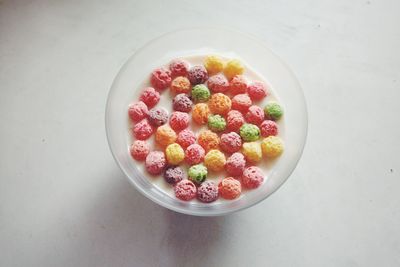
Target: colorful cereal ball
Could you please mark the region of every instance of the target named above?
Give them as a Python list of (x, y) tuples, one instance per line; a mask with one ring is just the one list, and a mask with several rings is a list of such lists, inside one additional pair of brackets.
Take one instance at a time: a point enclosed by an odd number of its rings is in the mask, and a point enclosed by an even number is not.
[(244, 155), (238, 152), (234, 153), (227, 159), (225, 166), (227, 173), (233, 176), (238, 176), (242, 175), (243, 172), (245, 167), (246, 161)]
[(128, 112), (128, 114), (131, 120), (135, 122), (139, 121), (147, 117), (149, 111), (145, 103), (141, 101), (129, 105)]
[(249, 142), (258, 140), (260, 137), (260, 131), (258, 127), (256, 125), (247, 123), (243, 125), (242, 125), (240, 129), (240, 135), (244, 141)]
[(204, 165), (200, 164), (198, 164), (190, 167), (188, 171), (188, 176), (190, 180), (197, 184), (201, 184), (206, 178), (208, 173), (207, 169)]
[(157, 144), (158, 144), (163, 147), (165, 147), (175, 142), (177, 138), (177, 136), (174, 130), (167, 125), (163, 125), (159, 127), (158, 126), (156, 133), (155, 139)]
[(273, 158), (277, 157), (282, 154), (283, 150), (284, 150), (284, 146), (283, 142), (279, 137), (275, 136), (269, 136), (262, 141), (261, 146), (263, 154), (268, 158)]
[(164, 153), (160, 151), (151, 151), (147, 156), (145, 161), (145, 165), (147, 172), (153, 175), (157, 175), (162, 173), (165, 168), (167, 163), (166, 160)]
[(245, 123), (244, 117), (243, 117), (242, 113), (236, 110), (232, 110), (228, 112), (227, 117), (227, 128), (229, 131), (238, 132), (239, 132), (240, 127)]
[(193, 103), (189, 96), (185, 94), (177, 94), (173, 99), (173, 109), (176, 111), (186, 112), (190, 112), (192, 108)]
[(148, 108), (152, 108), (154, 106), (159, 102), (160, 98), (160, 93), (153, 88), (151, 87), (147, 87), (141, 94), (139, 98), (140, 101), (144, 102), (147, 106)]
[(276, 102), (275, 101), (271, 101), (265, 106), (264, 110), (266, 118), (270, 119), (275, 121), (280, 119), (283, 114), (283, 110), (281, 106)]
[(229, 132), (231, 133), (226, 133), (221, 135), (220, 140), (221, 149), (225, 151), (225, 152), (232, 153), (239, 151), (242, 145), (242, 141), (240, 136), (235, 132)]
[(207, 56), (204, 61), (204, 65), (208, 72), (208, 73), (213, 74), (215, 74), (222, 71), (224, 67), (224, 63), (222, 59), (220, 57), (212, 55), (208, 56)]
[(171, 116), (170, 119), (169, 123), (172, 129), (173, 129), (176, 131), (180, 131), (188, 127), (189, 125), (189, 114), (184, 112), (174, 111)]
[(261, 169), (260, 168), (255, 166), (250, 166), (252, 167), (247, 167), (243, 172), (242, 179), (241, 179), (243, 187), (250, 189), (252, 189), (256, 188), (260, 186), (264, 180), (264, 176)]
[(157, 107), (150, 110), (148, 119), (149, 121), (152, 125), (157, 127), (165, 124), (168, 120), (168, 111), (164, 108), (157, 108)]
[(157, 68), (159, 69), (155, 69), (151, 74), (150, 80), (151, 84), (155, 89), (159, 90), (163, 90), (170, 86), (172, 78), (171, 77), (171, 73), (169, 70), (162, 68)]
[(205, 85), (201, 84), (197, 85), (196, 85), (192, 88), (191, 95), (194, 102), (205, 102), (209, 99), (211, 94), (210, 93), (209, 89)]
[(189, 93), (191, 88), (191, 85), (189, 80), (188, 79), (188, 78), (181, 76), (177, 76), (172, 82), (170, 88), (173, 94), (174, 93)]
[(178, 166), (170, 166), (165, 169), (163, 176), (166, 182), (170, 184), (175, 184), (179, 182), (184, 179), (186, 179), (186, 175), (182, 168)]
[(193, 120), (198, 124), (201, 125), (206, 124), (208, 120), (208, 116), (210, 115), (210, 111), (208, 105), (204, 103), (198, 103), (193, 107), (192, 116)]
[(218, 115), (210, 115), (208, 118), (208, 125), (209, 129), (215, 132), (220, 132), (225, 130), (226, 126), (226, 122), (224, 118), (222, 116)]
[(169, 68), (171, 72), (171, 76), (173, 77), (182, 76), (187, 76), (187, 75), (189, 68), (189, 63), (186, 61), (179, 59), (175, 59), (170, 63)]
[(247, 87), (247, 92), (250, 97), (253, 101), (257, 101), (262, 99), (267, 96), (267, 89), (265, 84), (259, 81), (256, 81), (252, 83)]
[(221, 74), (217, 74), (217, 75), (212, 76), (208, 79), (207, 84), (208, 88), (213, 92), (216, 93), (221, 92), (221, 93), (226, 91), (229, 89), (229, 85), (228, 81), (225, 76)]
[(224, 94), (220, 93), (215, 93), (217, 94), (213, 94), (208, 102), (208, 105), (211, 112), (215, 114), (225, 115), (226, 114), (231, 110), (232, 103), (230, 98)]
[(204, 181), (197, 190), (197, 199), (205, 203), (210, 203), (218, 199), (218, 186), (212, 181)]
[(244, 115), (248, 110), (249, 108), (252, 104), (252, 102), (250, 98), (247, 94), (237, 94), (239, 95), (235, 95), (232, 99), (232, 109), (237, 110), (243, 113)]
[(225, 178), (220, 182), (218, 186), (219, 194), (222, 198), (230, 200), (234, 199), (239, 197), (241, 193), (241, 186), (240, 182), (232, 177), (228, 177), (226, 178)]
[(247, 81), (244, 76), (240, 75), (235, 75), (231, 80), (229, 83), (229, 92), (233, 95), (242, 94), (246, 93), (247, 89)]
[(166, 158), (169, 164), (173, 165), (177, 165), (183, 161), (184, 159), (184, 151), (180, 145), (176, 143), (174, 143), (167, 146), (165, 152)]
[(208, 151), (212, 149), (218, 149), (219, 147), (220, 142), (219, 138), (217, 134), (209, 130), (205, 130), (201, 132), (198, 137), (198, 144), (202, 146), (205, 150), (206, 151)]
[(133, 130), (133, 134), (135, 138), (141, 140), (145, 140), (147, 139), (153, 134), (154, 130), (147, 119), (144, 119), (134, 125)]
[(256, 142), (246, 142), (248, 143), (243, 143), (242, 150), (242, 154), (245, 156), (246, 160), (252, 163), (255, 163), (260, 161), (262, 157), (262, 150), (260, 144)]
[(248, 111), (245, 116), (247, 122), (252, 124), (259, 125), (263, 122), (265, 116), (264, 113), (263, 109), (260, 107), (255, 105), (251, 105), (253, 106), (249, 107)]
[(205, 155), (204, 162), (205, 166), (209, 169), (213, 171), (222, 171), (224, 168), (226, 161), (225, 156), (222, 152), (218, 151), (220, 150), (212, 149)]
[(194, 183), (186, 179), (184, 179), (176, 184), (174, 187), (175, 196), (179, 199), (183, 200), (184, 201), (188, 201), (195, 198), (196, 196), (197, 189)]
[(184, 148), (186, 148), (196, 142), (196, 137), (193, 131), (189, 130), (190, 129), (186, 129), (178, 133), (178, 136), (176, 142)]
[(232, 79), (235, 75), (239, 75), (243, 74), (244, 70), (244, 66), (242, 64), (239, 60), (234, 59), (229, 61), (228, 61), (223, 71), (225, 75), (228, 79)]
[(140, 161), (144, 161), (149, 153), (150, 152), (150, 148), (147, 142), (145, 141), (140, 140), (136, 140), (132, 145), (130, 148), (130, 153), (132, 157), (136, 160)]
[(208, 78), (208, 74), (206, 69), (202, 66), (195, 66), (191, 68), (188, 73), (188, 77), (192, 85), (195, 85), (205, 83), (205, 82)]
[(205, 151), (203, 147), (197, 144), (193, 144), (189, 146), (188, 146), (185, 152), (185, 158), (186, 162), (190, 165), (198, 164), (202, 162), (204, 158), (205, 154)]
[(262, 122), (260, 126), (261, 134), (261, 136), (265, 137), (272, 136), (276, 136), (278, 133), (278, 127), (277, 123), (271, 120), (266, 120)]

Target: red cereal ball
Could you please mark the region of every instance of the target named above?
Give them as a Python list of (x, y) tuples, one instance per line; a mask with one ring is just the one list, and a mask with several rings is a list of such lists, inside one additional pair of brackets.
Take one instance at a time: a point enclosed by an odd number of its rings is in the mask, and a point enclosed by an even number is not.
[(226, 91), (229, 89), (229, 85), (228, 81), (225, 76), (221, 74), (217, 74), (217, 75), (212, 76), (208, 79), (207, 84), (208, 87), (212, 92), (217, 93), (221, 93)]
[(191, 89), (191, 85), (189, 80), (188, 79), (188, 78), (181, 76), (179, 76), (172, 80), (172, 82), (170, 88), (172, 93), (189, 93)]
[(262, 122), (260, 126), (261, 134), (264, 137), (272, 136), (276, 136), (278, 133), (278, 127), (276, 122), (271, 120), (266, 120)]
[(260, 186), (264, 180), (264, 176), (261, 169), (260, 168), (255, 166), (251, 166), (244, 169), (242, 177), (242, 184), (245, 188), (252, 189), (256, 188)]
[(232, 95), (242, 94), (246, 93), (247, 89), (247, 81), (243, 75), (235, 75), (229, 83), (229, 90)]
[(230, 199), (228, 200), (234, 199), (239, 197), (241, 193), (241, 186), (240, 182), (232, 177), (226, 177), (228, 178), (224, 178), (219, 184), (218, 187), (220, 196), (225, 199)]
[(267, 89), (265, 84), (259, 81), (256, 81), (248, 85), (247, 92), (251, 99), (254, 101), (260, 100), (267, 96)]
[(186, 149), (185, 154), (185, 158), (186, 162), (190, 165), (193, 165), (201, 163), (204, 159), (205, 155), (205, 151), (203, 147), (197, 144), (190, 144)]
[(145, 166), (148, 173), (153, 175), (157, 175), (162, 173), (165, 168), (167, 164), (167, 162), (164, 153), (161, 151), (151, 151), (147, 156), (145, 162)]
[(239, 132), (240, 128), (245, 122), (244, 118), (241, 112), (240, 112), (236, 110), (232, 110), (228, 112), (226, 121), (227, 123), (227, 130), (235, 132)]
[(150, 152), (150, 148), (147, 142), (142, 140), (137, 140), (131, 145), (130, 149), (130, 153), (132, 157), (136, 160), (140, 161), (144, 161), (149, 153)]
[(247, 122), (252, 124), (259, 125), (263, 122), (265, 115), (264, 111), (261, 107), (254, 105), (253, 105), (249, 107), (248, 111), (245, 116)]
[(149, 138), (153, 133), (154, 130), (147, 119), (144, 119), (134, 125), (133, 130), (133, 134), (136, 139), (141, 140), (145, 140)]
[(189, 114), (184, 112), (174, 111), (171, 116), (170, 119), (169, 123), (172, 129), (173, 129), (176, 131), (180, 131), (188, 127), (189, 125)]
[(235, 132), (229, 132), (231, 133), (226, 133), (221, 135), (220, 140), (220, 145), (222, 150), (229, 153), (233, 153), (239, 151), (242, 145), (242, 141), (240, 135)]
[(193, 103), (189, 96), (185, 94), (182, 93), (177, 95), (173, 98), (173, 109), (176, 111), (186, 112), (190, 112), (192, 108)]
[(245, 158), (243, 154), (239, 152), (235, 152), (237, 153), (233, 153), (227, 160), (225, 166), (227, 173), (233, 176), (238, 176), (242, 175), (243, 171), (244, 171), (246, 162)]
[(174, 187), (175, 196), (179, 199), (186, 201), (188, 201), (195, 198), (196, 197), (197, 189), (195, 185), (192, 181), (185, 179), (176, 184)]
[(205, 83), (208, 78), (208, 74), (207, 71), (204, 66), (195, 66), (191, 68), (188, 73), (188, 77), (192, 85), (195, 85)]
[(141, 101), (129, 105), (128, 114), (131, 120), (135, 122), (139, 121), (147, 117), (147, 116), (149, 112), (147, 107), (145, 103)]
[(171, 77), (171, 73), (169, 70), (162, 68), (156, 68), (151, 74), (150, 80), (151, 84), (155, 89), (159, 90), (163, 90), (170, 86), (172, 78)]
[(151, 108), (154, 106), (159, 102), (160, 98), (160, 93), (155, 90), (155, 89), (151, 87), (147, 87), (141, 94), (139, 98), (141, 102), (142, 101), (149, 107), (147, 108)]
[(218, 199), (218, 186), (212, 181), (204, 181), (197, 190), (197, 199), (205, 203), (210, 203)]
[(243, 113), (244, 115), (248, 110), (249, 108), (252, 104), (252, 102), (250, 98), (247, 94), (237, 94), (239, 95), (235, 95), (232, 99), (232, 109), (237, 110)]
[(163, 125), (168, 121), (168, 111), (164, 108), (160, 107), (156, 107), (156, 108), (151, 109), (149, 113), (148, 119), (150, 123), (151, 124), (156, 127)]
[(196, 137), (193, 131), (189, 130), (190, 129), (186, 129), (180, 132), (179, 133), (176, 142), (184, 148), (186, 148), (196, 142)]
[(173, 77), (182, 76), (187, 76), (187, 75), (189, 68), (189, 64), (187, 61), (180, 59), (175, 59), (170, 63), (169, 68), (171, 72), (171, 76)]

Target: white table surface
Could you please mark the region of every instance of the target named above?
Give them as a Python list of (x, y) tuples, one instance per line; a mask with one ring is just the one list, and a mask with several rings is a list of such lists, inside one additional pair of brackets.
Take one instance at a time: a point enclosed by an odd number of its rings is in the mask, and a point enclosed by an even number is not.
[[(0, 266), (367, 266), (400, 266), (400, 118), (400, 1), (356, 0), (310, 1), (182, 1), (64, 1), (0, 1), (0, 209)], [(113, 161), (105, 138), (104, 112), (107, 93), (114, 77), (123, 63), (136, 49), (160, 34), (179, 28), (202, 25), (228, 25), (253, 34), (264, 41), (290, 65), (300, 80), (308, 103), (309, 115), (309, 134), (304, 154), (296, 170), (286, 184), (269, 199), (247, 210), (224, 217), (202, 218), (177, 214), (152, 203), (132, 187)]]

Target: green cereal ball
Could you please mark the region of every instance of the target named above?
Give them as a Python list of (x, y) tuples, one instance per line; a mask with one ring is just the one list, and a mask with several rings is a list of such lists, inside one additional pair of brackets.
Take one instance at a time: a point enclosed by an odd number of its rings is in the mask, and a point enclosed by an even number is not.
[(222, 116), (218, 115), (210, 115), (208, 118), (208, 125), (209, 129), (215, 132), (220, 132), (225, 130), (226, 126), (226, 122), (224, 118)]
[(260, 137), (260, 130), (256, 125), (247, 123), (243, 125), (242, 125), (240, 129), (240, 135), (245, 142), (250, 142), (258, 140)]
[(207, 169), (204, 165), (200, 164), (198, 164), (190, 167), (188, 171), (188, 176), (190, 180), (198, 184), (201, 184), (206, 178), (208, 173)]
[(195, 85), (192, 89), (191, 93), (192, 97), (195, 102), (205, 102), (209, 99), (211, 94), (210, 93), (209, 89), (203, 84), (198, 84), (200, 85)]
[(283, 110), (281, 106), (276, 102), (275, 101), (271, 101), (265, 106), (264, 111), (264, 112), (267, 118), (273, 120), (279, 120), (283, 114)]

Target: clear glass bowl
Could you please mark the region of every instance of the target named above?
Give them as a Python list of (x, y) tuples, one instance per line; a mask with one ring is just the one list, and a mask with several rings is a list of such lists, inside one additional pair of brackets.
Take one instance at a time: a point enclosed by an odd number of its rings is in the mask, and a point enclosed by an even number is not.
[[(151, 41), (131, 56), (121, 69), (115, 79), (109, 93), (106, 109), (106, 132), (111, 151), (117, 163), (133, 185), (145, 196), (164, 207), (182, 213), (203, 216), (212, 216), (228, 214), (251, 206), (265, 199), (278, 189), (289, 177), (300, 159), (305, 143), (307, 132), (307, 112), (304, 96), (297, 79), (285, 63), (259, 40), (245, 34), (230, 30), (197, 28), (172, 32), (161, 36)], [(223, 201), (212, 205), (195, 202), (185, 202), (170, 196), (152, 184), (146, 176), (144, 176), (130, 156), (129, 151), (130, 142), (127, 115), (127, 108), (130, 102), (137, 98), (139, 86), (154, 68), (168, 63), (171, 59), (193, 54), (222, 54), (234, 57), (238, 56), (247, 64), (260, 73), (271, 84), (285, 109), (284, 121), (285, 125), (285, 151), (269, 172), (268, 178), (264, 185), (243, 195), (239, 199), (231, 201)]]

